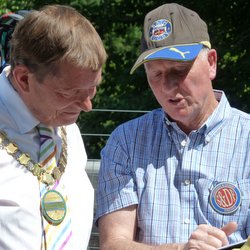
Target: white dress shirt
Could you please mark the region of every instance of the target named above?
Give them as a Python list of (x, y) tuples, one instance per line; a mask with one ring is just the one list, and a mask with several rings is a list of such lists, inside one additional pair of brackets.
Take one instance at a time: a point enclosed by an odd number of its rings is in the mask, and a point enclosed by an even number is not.
[[(5, 149), (0, 147), (0, 250), (37, 250), (41, 249), (42, 231), (40, 204), (39, 185), (37, 178), (23, 166), (18, 163), (12, 156), (7, 153)], [(72, 231), (73, 233), (69, 244), (67, 244), (67, 249), (74, 250), (80, 250), (87, 249), (89, 239), (91, 232), (93, 216), (94, 190), (90, 182), (85, 170), (87, 159), (86, 153), (79, 129), (75, 123), (66, 127), (67, 137), (68, 161), (65, 172), (60, 181), (64, 183), (65, 189), (68, 199), (68, 205), (70, 209)], [(38, 161), (39, 147), (39, 137), (36, 127), (39, 122), (29, 111), (6, 77), (9, 68), (6, 68), (0, 76), (0, 130), (5, 131), (9, 139), (17, 144), (19, 148), (22, 152), (27, 152), (36, 163)], [(56, 142), (60, 142), (59, 137)]]

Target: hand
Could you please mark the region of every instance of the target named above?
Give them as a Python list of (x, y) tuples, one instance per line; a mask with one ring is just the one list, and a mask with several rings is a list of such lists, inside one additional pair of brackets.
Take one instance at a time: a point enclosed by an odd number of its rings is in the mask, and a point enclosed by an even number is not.
[(199, 225), (196, 230), (192, 233), (184, 249), (185, 250), (215, 250), (221, 247), (229, 244), (227, 237), (228, 236), (234, 232), (237, 228), (237, 224), (234, 222), (230, 222), (222, 228), (220, 229), (204, 224)]

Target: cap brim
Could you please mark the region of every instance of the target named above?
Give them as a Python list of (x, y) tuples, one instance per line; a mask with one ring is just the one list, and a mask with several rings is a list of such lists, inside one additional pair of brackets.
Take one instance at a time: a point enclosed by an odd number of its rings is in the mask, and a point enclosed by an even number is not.
[(164, 60), (185, 61), (191, 61), (195, 59), (204, 45), (199, 43), (196, 44), (180, 45), (179, 45), (164, 47), (157, 48), (149, 50), (146, 51), (141, 54), (132, 68), (130, 72), (131, 75), (139, 66), (148, 61), (166, 59)]

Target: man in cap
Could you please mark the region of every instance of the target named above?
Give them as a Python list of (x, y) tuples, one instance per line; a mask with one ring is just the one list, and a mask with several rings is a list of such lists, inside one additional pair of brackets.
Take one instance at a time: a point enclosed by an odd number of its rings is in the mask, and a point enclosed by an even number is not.
[(174, 3), (160, 6), (146, 15), (144, 23), (144, 34), (142, 40), (142, 52), (131, 71), (144, 64), (149, 85), (161, 107), (119, 126), (111, 135), (102, 153), (97, 202), (96, 223), (99, 228), (101, 249), (180, 249), (193, 249), (214, 250), (231, 243), (246, 239), (250, 232), (249, 208), (250, 200), (250, 166), (249, 141), (250, 116), (236, 109), (231, 108), (223, 91), (212, 89), (212, 81), (216, 75), (217, 53), (211, 47), (206, 23), (193, 11)]

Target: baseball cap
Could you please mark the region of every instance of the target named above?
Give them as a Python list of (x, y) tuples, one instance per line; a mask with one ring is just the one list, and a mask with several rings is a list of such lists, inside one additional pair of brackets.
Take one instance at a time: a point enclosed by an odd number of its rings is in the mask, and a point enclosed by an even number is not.
[(162, 5), (151, 11), (145, 16), (144, 23), (144, 31), (141, 42), (141, 54), (130, 71), (131, 75), (139, 66), (148, 61), (162, 59), (178, 61), (191, 61), (195, 59), (204, 45), (205, 47), (211, 48), (210, 40), (206, 23), (201, 19), (197, 13), (185, 7), (175, 3), (171, 3)]

